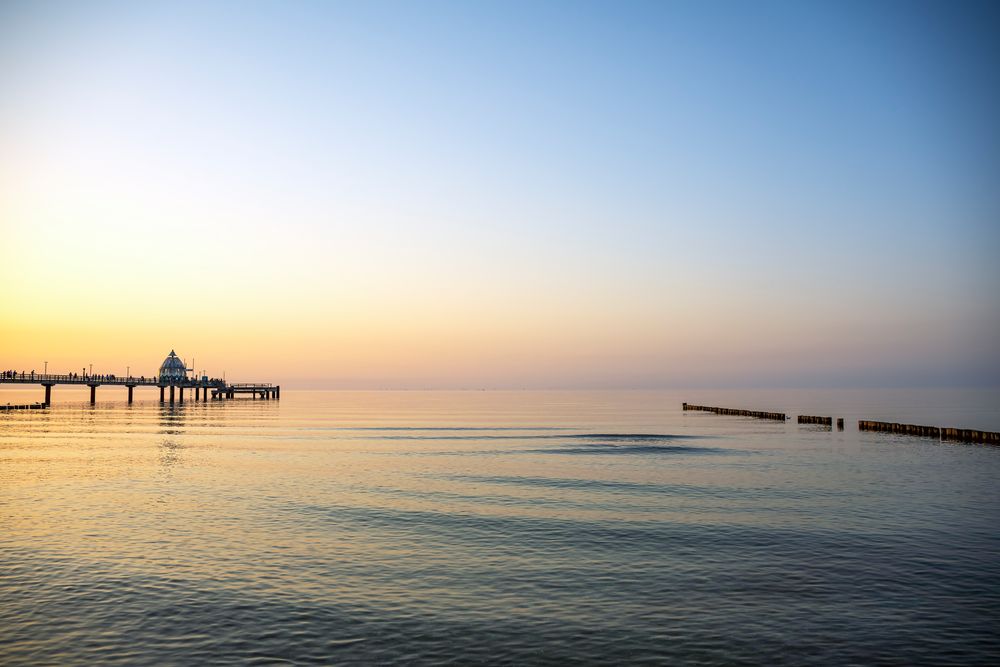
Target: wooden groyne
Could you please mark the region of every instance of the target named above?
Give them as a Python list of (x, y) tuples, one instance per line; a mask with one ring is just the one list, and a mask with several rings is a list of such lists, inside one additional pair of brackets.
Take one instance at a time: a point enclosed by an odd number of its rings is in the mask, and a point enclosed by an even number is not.
[[(908, 424), (870, 420), (858, 420), (858, 430), (888, 433), (930, 438), (947, 441), (1000, 445), (1000, 433), (968, 429)], [(741, 416), (780, 421), (786, 421), (786, 413), (726, 408), (690, 404), (685, 402), (681, 404), (684, 411), (703, 411), (720, 415)], [(830, 417), (809, 415), (799, 415), (796, 420), (800, 424), (814, 424), (832, 427), (834, 419)], [(836, 422), (837, 430), (844, 431), (844, 417), (837, 417)]]
[[(799, 415), (796, 421), (800, 424), (817, 424), (832, 427), (833, 421), (832, 417), (813, 416), (805, 415)], [(842, 423), (841, 419), (840, 423)]]
[(773, 420), (785, 421), (788, 417), (783, 413), (725, 408), (694, 405), (686, 403), (682, 404), (684, 411), (703, 411), (710, 412), (721, 415), (742, 416)]
[(937, 427), (866, 420), (859, 420), (858, 425), (859, 431), (869, 431), (884, 432), (940, 439), (941, 433), (941, 429)]
[(996, 432), (990, 432), (968, 429), (946, 428), (941, 428), (941, 439), (945, 440), (978, 443), (987, 444), (1000, 445), (1000, 433)]
[(9, 403), (5, 405), (0, 405), (0, 411), (17, 410), (42, 409), (46, 407), (46, 405), (42, 403), (23, 404), (13, 405)]
[(885, 432), (953, 441), (1000, 445), (1000, 433), (976, 430), (906, 424), (866, 420), (859, 420), (858, 425), (859, 431), (870, 431)]

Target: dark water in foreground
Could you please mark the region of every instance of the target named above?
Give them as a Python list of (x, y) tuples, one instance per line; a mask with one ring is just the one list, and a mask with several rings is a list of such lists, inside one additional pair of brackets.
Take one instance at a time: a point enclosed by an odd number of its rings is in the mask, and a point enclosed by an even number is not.
[(904, 420), (936, 411), (925, 423), (995, 429), (1000, 413), (997, 395), (978, 395), (978, 405), (924, 394), (796, 394), (457, 392), (285, 392), (281, 400), (176, 406), (58, 403), (47, 413), (0, 413), (0, 664), (95, 664), (566, 663), (705, 663), (838, 664), (997, 663), (1000, 651), (1000, 448), (962, 445), (679, 411), (681, 400), (739, 407)]

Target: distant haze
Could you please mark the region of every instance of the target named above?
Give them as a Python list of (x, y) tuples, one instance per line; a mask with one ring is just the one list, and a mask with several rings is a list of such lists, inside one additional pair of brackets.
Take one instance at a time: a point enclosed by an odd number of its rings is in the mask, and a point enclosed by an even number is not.
[(93, 364), (95, 372), (151, 374), (172, 348), (209, 374), (305, 387), (410, 388), (639, 388), (690, 386), (878, 386), (997, 385), (1000, 377), (1000, 11), (994, 3), (854, 2), (564, 2), (266, 2), (30, 2), (0, 4), (0, 367), (65, 373)]

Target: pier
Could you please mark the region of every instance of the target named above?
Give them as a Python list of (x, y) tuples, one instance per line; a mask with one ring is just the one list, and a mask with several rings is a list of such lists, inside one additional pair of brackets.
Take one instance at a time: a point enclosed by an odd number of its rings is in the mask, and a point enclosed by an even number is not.
[(213, 400), (233, 399), (239, 394), (248, 394), (255, 399), (280, 399), (280, 386), (269, 383), (241, 383), (231, 384), (222, 379), (214, 378), (189, 376), (190, 368), (172, 351), (160, 366), (159, 372), (151, 377), (129, 375), (123, 378), (112, 374), (55, 374), (27, 372), (5, 372), (0, 375), (0, 384), (35, 384), (44, 388), (44, 401), (26, 406), (16, 406), (16, 409), (31, 409), (48, 407), (51, 403), (53, 386), (62, 385), (83, 385), (90, 388), (90, 405), (96, 404), (97, 387), (106, 386), (119, 386), (127, 389), (127, 402), (132, 405), (134, 398), (134, 390), (138, 387), (155, 387), (159, 389), (159, 402), (184, 403), (186, 389), (189, 397), (195, 401), (208, 402), (210, 395)]
[(216, 392), (222, 392), (226, 394), (225, 398), (234, 398), (238, 394), (250, 394), (253, 399), (261, 398), (265, 400), (272, 399), (280, 399), (280, 386), (275, 386), (268, 383), (237, 383), (213, 390), (213, 397)]

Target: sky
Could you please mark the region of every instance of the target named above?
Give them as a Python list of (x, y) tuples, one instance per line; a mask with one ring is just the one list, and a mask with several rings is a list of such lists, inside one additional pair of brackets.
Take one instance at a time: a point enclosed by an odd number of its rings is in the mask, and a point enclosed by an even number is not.
[(1000, 376), (1000, 13), (995, 4), (970, 2), (58, 2), (2, 0), (0, 15), (0, 367), (19, 369), (153, 373), (171, 348), (207, 374), (317, 388), (590, 388), (998, 385)]

